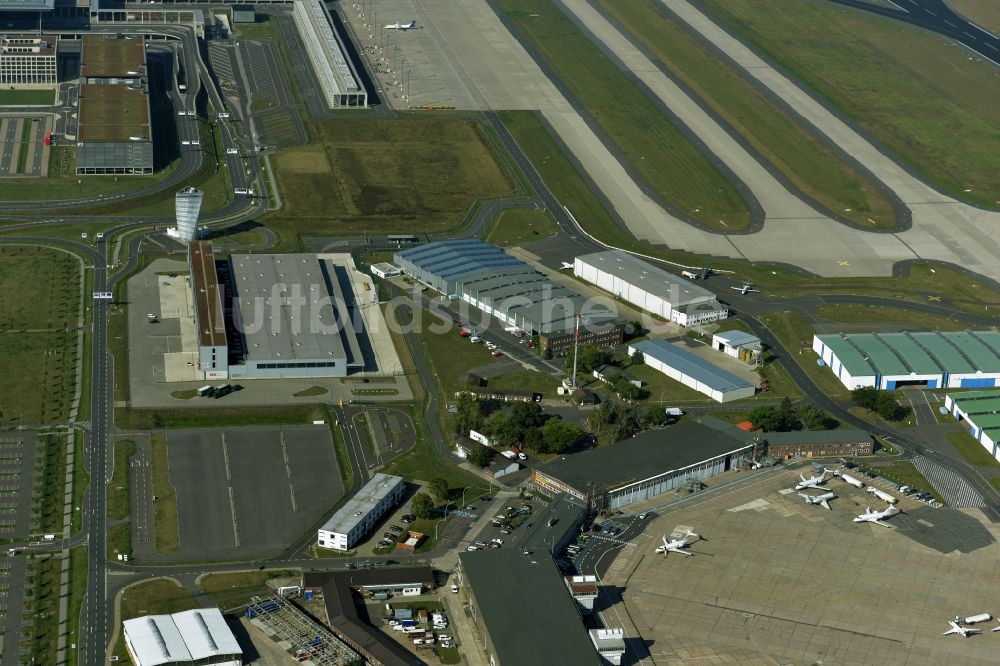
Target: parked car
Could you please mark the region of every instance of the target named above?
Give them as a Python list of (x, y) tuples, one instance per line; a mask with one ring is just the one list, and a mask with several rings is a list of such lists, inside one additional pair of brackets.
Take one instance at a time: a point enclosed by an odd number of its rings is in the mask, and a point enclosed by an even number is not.
[(404, 531), (401, 527), (395, 525), (391, 525), (389, 529), (393, 532), (398, 533), (400, 533)]

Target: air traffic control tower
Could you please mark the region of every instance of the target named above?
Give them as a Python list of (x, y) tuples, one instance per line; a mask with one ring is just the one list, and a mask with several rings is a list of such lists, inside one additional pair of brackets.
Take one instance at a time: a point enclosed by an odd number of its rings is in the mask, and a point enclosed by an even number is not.
[(175, 202), (175, 212), (177, 225), (176, 229), (168, 230), (168, 234), (178, 238), (183, 242), (188, 243), (195, 240), (198, 235), (198, 218), (203, 198), (203, 192), (193, 187), (186, 187), (176, 193)]

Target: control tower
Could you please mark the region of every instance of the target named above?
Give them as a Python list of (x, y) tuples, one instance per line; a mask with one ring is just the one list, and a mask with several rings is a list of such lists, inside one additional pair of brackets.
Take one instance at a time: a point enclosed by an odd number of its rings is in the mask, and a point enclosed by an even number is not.
[[(176, 237), (185, 243), (193, 241), (198, 234), (198, 218), (203, 198), (203, 192), (193, 187), (187, 187), (176, 193), (175, 202), (176, 225)], [(170, 233), (172, 237), (175, 233)]]

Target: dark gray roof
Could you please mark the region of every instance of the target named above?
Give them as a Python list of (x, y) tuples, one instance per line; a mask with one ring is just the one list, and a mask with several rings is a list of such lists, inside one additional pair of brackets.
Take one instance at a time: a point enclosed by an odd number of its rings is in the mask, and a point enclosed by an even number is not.
[(771, 432), (761, 435), (768, 443), (776, 445), (803, 444), (838, 444), (864, 442), (871, 441), (871, 436), (867, 431), (850, 429), (814, 431)]
[(466, 582), (477, 603), (481, 619), (487, 628), (500, 666), (527, 666), (537, 664), (565, 664), (598, 666), (602, 661), (590, 640), (575, 602), (570, 595), (551, 557), (546, 552), (537, 552), (525, 557), (517, 547), (459, 553)]
[(539, 472), (563, 482), (585, 494), (590, 482), (612, 489), (659, 475), (669, 471), (682, 469), (748, 447), (757, 435), (746, 432), (712, 417), (686, 418), (675, 425), (660, 429), (645, 431), (631, 438), (614, 444), (564, 456), (538, 467)]
[(54, 0), (0, 0), (0, 12), (40, 11), (51, 10), (54, 8)]
[(76, 164), (78, 168), (109, 169), (114, 168), (150, 169), (154, 167), (153, 144), (147, 140), (140, 141), (79, 143), (76, 150)]
[(509, 255), (499, 248), (476, 239), (441, 241), (401, 251), (396, 255), (427, 271), (448, 280), (454, 280), (501, 268), (528, 268), (523, 262)]
[(669, 366), (707, 386), (718, 391), (728, 391), (753, 387), (751, 383), (724, 370), (704, 359), (664, 340), (656, 339), (649, 339), (630, 345), (645, 355)]
[[(559, 493), (542, 510), (531, 518), (534, 528), (521, 536), (524, 540), (519, 543), (518, 547), (526, 548), (531, 551), (543, 551), (556, 547), (564, 541), (567, 531), (574, 529), (584, 516), (585, 510), (583, 503), (567, 493)], [(556, 518), (555, 524), (548, 528), (548, 524), (550, 518)]]

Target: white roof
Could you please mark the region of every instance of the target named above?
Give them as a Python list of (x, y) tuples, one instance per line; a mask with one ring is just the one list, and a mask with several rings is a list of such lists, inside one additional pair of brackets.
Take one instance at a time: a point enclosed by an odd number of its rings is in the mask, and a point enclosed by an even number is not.
[(169, 615), (154, 615), (125, 620), (123, 624), (127, 640), (138, 661), (137, 666), (158, 666), (164, 664), (189, 662), (217, 655), (242, 654), (241, 649), (218, 608), (202, 608)]

